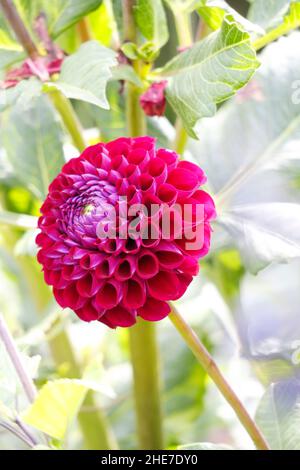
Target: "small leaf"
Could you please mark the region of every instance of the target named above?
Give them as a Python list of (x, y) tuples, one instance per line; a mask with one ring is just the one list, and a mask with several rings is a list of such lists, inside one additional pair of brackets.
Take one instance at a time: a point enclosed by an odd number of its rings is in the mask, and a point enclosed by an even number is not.
[(83, 44), (76, 53), (70, 56), (64, 61), (59, 79), (57, 82), (50, 82), (45, 85), (45, 90), (49, 91), (54, 88), (59, 89), (66, 97), (85, 101), (94, 104), (105, 109), (109, 109), (109, 104), (106, 95), (106, 86), (108, 81), (112, 76), (111, 68), (117, 65), (116, 53), (110, 49), (100, 45), (97, 41), (90, 41)]
[(223, 451), (226, 450), (236, 450), (230, 446), (223, 444), (203, 443), (196, 443), (194, 444), (189, 444), (181, 446), (178, 447), (178, 450), (196, 450), (201, 451), (210, 450), (214, 451), (219, 450)]
[(149, 41), (153, 42), (156, 49), (160, 49), (168, 40), (169, 36), (166, 17), (164, 9), (161, 0), (136, 0), (134, 10), (134, 15), (136, 23), (139, 29), (145, 38)]
[(18, 180), (34, 194), (38, 199), (44, 199), (48, 191), (48, 186), (60, 170), (64, 162), (62, 142), (62, 133), (54, 111), (45, 95), (35, 99), (31, 106), (25, 113), (16, 105), (12, 108), (4, 113), (1, 128), (1, 138), (9, 161), (13, 168), (14, 173)]
[(216, 113), (217, 104), (226, 100), (249, 81), (259, 64), (254, 50), (251, 45), (249, 34), (241, 29), (234, 21), (232, 17), (226, 16), (223, 22), (221, 30), (214, 33), (185, 52), (178, 55), (162, 69), (161, 74), (168, 77), (167, 97), (174, 109), (182, 119), (187, 131), (192, 137), (196, 138), (196, 130), (199, 120), (204, 117), (211, 117)]
[(300, 450), (300, 382), (297, 378), (272, 384), (268, 388), (259, 405), (256, 415), (256, 421), (270, 445), (272, 450)]
[(62, 379), (47, 383), (41, 388), (34, 403), (22, 414), (22, 420), (28, 424), (56, 439), (62, 440), (65, 436), (69, 426), (77, 414), (88, 390), (87, 386), (79, 380), (73, 379)]
[(111, 69), (112, 73), (112, 80), (125, 80), (129, 81), (134, 84), (138, 87), (143, 87), (143, 83), (132, 67), (129, 65), (121, 65)]

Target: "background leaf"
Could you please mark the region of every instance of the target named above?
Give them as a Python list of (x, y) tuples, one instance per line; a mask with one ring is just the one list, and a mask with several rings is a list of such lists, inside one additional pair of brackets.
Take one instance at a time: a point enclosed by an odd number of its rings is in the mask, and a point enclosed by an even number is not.
[(97, 41), (90, 41), (81, 45), (78, 51), (66, 59), (63, 64), (59, 80), (55, 82), (50, 82), (45, 86), (50, 90), (57, 87), (66, 97), (88, 102), (105, 109), (109, 109), (109, 104), (106, 95), (106, 86), (108, 81), (112, 76), (111, 68), (117, 65), (116, 57), (116, 53), (110, 49), (100, 45)]
[(57, 121), (55, 113), (46, 96), (41, 96), (35, 100), (31, 107), (25, 113), (17, 105), (3, 115), (3, 120), (1, 128), (1, 138), (10, 163), (11, 163), (15, 175), (21, 183), (31, 191), (37, 198), (42, 199), (46, 196), (48, 190), (48, 186), (60, 170), (64, 162), (62, 143), (62, 136), (61, 129)]
[(212, 30), (216, 30), (220, 28), (225, 15), (228, 14), (232, 15), (236, 22), (242, 25), (244, 29), (251, 32), (264, 33), (263, 29), (254, 22), (249, 21), (241, 15), (224, 0), (200, 0), (197, 4), (197, 11), (201, 17), (208, 25)]
[(73, 24), (79, 21), (82, 17), (95, 10), (102, 4), (102, 0), (51, 0), (51, 2), (44, 0), (40, 0), (39, 5), (40, 11), (44, 11), (47, 15), (50, 34), (54, 37), (56, 37)]
[[(218, 193), (219, 216), (223, 235), (225, 226), (234, 237), (231, 241), (239, 246), (247, 268), (254, 272), (272, 262), (291, 260), (291, 254), (296, 255), (298, 251), (298, 218), (291, 215), (299, 212), (299, 192), (293, 182), (299, 163), (299, 150), (300, 129), (299, 104), (292, 100), (294, 83), (298, 78), (300, 55), (298, 46), (300, 33), (293, 33), (290, 37), (282, 39), (267, 48), (261, 56), (262, 66), (251, 83), (219, 111), (215, 119), (202, 122), (198, 129), (199, 143), (191, 142), (190, 147), (196, 159), (201, 161), (213, 190)], [(289, 213), (292, 218), (287, 221), (285, 216)], [(285, 220), (289, 225), (282, 225)]]
[(62, 440), (64, 438), (70, 424), (78, 412), (88, 390), (87, 386), (79, 380), (62, 379), (47, 383), (41, 388), (34, 403), (22, 414), (22, 418), (26, 423), (47, 434), (54, 438)]
[(163, 68), (162, 74), (168, 78), (167, 97), (174, 109), (182, 119), (189, 134), (193, 137), (197, 137), (197, 124), (201, 118), (213, 116), (217, 108), (217, 104), (227, 99), (248, 82), (258, 66), (255, 52), (251, 47), (249, 34), (243, 31), (234, 21), (232, 17), (225, 17), (221, 29), (195, 45), (190, 49), (176, 57)]
[(273, 383), (266, 392), (259, 405), (256, 416), (256, 420), (263, 432), (272, 450), (300, 450), (300, 382), (296, 379)]
[(153, 43), (156, 49), (158, 49), (164, 45), (168, 40), (169, 35), (166, 17), (163, 5), (161, 0), (136, 0), (134, 10), (134, 15), (136, 23), (139, 29), (145, 38)]
[(286, 16), (291, 12), (291, 7), (294, 4), (299, 4), (300, 6), (300, 1), (290, 0), (250, 0), (251, 5), (249, 11), (248, 17), (251, 22), (261, 25), (265, 30), (269, 30), (274, 28), (281, 24)]
[(250, 272), (256, 273), (272, 262), (287, 262), (300, 257), (300, 204), (282, 203), (268, 203), (262, 204), (244, 205), (228, 210), (218, 218), (218, 223), (225, 228), (236, 242), (242, 254), (243, 260)]

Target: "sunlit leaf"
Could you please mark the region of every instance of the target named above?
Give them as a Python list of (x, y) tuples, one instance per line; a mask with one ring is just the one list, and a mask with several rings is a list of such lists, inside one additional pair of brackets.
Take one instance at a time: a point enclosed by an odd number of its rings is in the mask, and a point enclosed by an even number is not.
[(259, 64), (256, 58), (255, 52), (251, 46), (249, 34), (241, 29), (232, 17), (227, 16), (223, 22), (221, 30), (217, 31), (195, 45), (190, 49), (180, 54), (165, 66), (162, 71), (162, 75), (168, 77), (167, 97), (177, 114), (181, 117), (188, 132), (192, 137), (196, 137), (199, 120), (204, 117), (210, 117), (214, 115), (217, 108), (217, 104), (227, 99), (248, 82)]
[(251, 22), (261, 25), (267, 31), (272, 29), (282, 24), (284, 19), (287, 15), (292, 13), (291, 7), (293, 10), (294, 7), (300, 5), (300, 1), (290, 0), (250, 0), (251, 5), (249, 11), (248, 17)]
[(106, 88), (108, 80), (112, 77), (112, 67), (117, 66), (116, 53), (110, 49), (100, 45), (97, 41), (90, 41), (83, 44), (77, 52), (67, 58), (63, 64), (59, 80), (55, 82), (49, 82), (45, 87), (49, 90), (56, 88), (62, 92), (67, 97), (88, 102), (96, 105), (105, 109), (109, 109), (109, 104), (106, 95)]
[(264, 30), (254, 22), (249, 21), (241, 15), (224, 0), (199, 0), (196, 4), (197, 11), (201, 17), (208, 25), (212, 30), (216, 30), (221, 27), (222, 22), (225, 15), (228, 14), (232, 15), (235, 20), (244, 27), (244, 29), (251, 32), (255, 32), (263, 34)]
[(9, 160), (13, 167), (14, 173), (20, 182), (22, 182), (38, 199), (43, 199), (47, 193), (49, 185), (61, 168), (64, 162), (62, 143), (62, 133), (53, 109), (46, 97), (42, 96), (35, 100), (31, 107), (25, 112), (16, 105), (10, 110), (3, 114), (3, 120), (1, 130), (1, 136), (6, 153)]
[(296, 379), (271, 384), (262, 399), (259, 405), (256, 416), (256, 420), (271, 447), (272, 450), (300, 450), (300, 382)]
[(153, 42), (154, 46), (158, 49), (164, 45), (168, 40), (169, 35), (168, 30), (166, 17), (164, 9), (161, 0), (136, 0), (134, 7), (134, 14), (135, 20), (141, 32), (146, 39)]
[[(286, 261), (299, 256), (299, 205), (286, 173), (288, 168), (291, 173), (299, 160), (299, 150), (300, 128), (299, 105), (293, 98), (293, 85), (299, 76), (300, 56), (298, 45), (300, 33), (293, 33), (290, 37), (284, 38), (267, 48), (262, 55), (262, 66), (251, 83), (237, 95), (235, 99), (220, 110), (214, 120), (207, 120), (197, 127), (197, 131), (200, 143), (191, 143), (193, 154), (202, 164), (208, 175), (209, 182), (218, 194), (217, 198), (219, 219), (224, 234), (224, 228), (230, 232), (232, 242), (239, 247), (244, 260), (251, 271), (256, 272), (271, 262)], [(287, 213), (291, 218), (287, 219)]]
[(79, 410), (88, 390), (87, 386), (79, 380), (62, 379), (47, 383), (41, 388), (35, 401), (23, 414), (22, 418), (26, 423), (55, 438), (60, 440), (64, 438), (69, 427)]
[(51, 2), (44, 0), (38, 0), (40, 4), (40, 9), (46, 13), (48, 20), (50, 34), (55, 37), (62, 33), (66, 29), (86, 15), (99, 7), (103, 0), (51, 0)]

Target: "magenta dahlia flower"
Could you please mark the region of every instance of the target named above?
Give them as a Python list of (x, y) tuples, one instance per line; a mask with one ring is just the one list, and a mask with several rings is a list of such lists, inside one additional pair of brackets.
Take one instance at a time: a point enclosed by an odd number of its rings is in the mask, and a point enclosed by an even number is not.
[[(199, 188), (206, 180), (204, 173), (198, 166), (178, 159), (178, 155), (172, 151), (164, 149), (155, 150), (155, 139), (148, 137), (120, 138), (107, 144), (101, 143), (86, 149), (79, 158), (74, 158), (64, 165), (61, 172), (50, 185), (48, 195), (41, 209), (39, 224), (40, 231), (36, 240), (39, 247), (38, 260), (42, 265), (46, 283), (53, 287), (54, 296), (61, 307), (73, 309), (80, 319), (87, 321), (97, 320), (111, 327), (129, 327), (136, 323), (138, 315), (148, 321), (162, 320), (170, 311), (168, 301), (175, 300), (183, 295), (199, 268), (198, 262), (209, 250), (211, 229), (210, 222), (215, 216), (215, 206), (210, 196)], [(191, 217), (186, 217), (183, 207), (191, 207)], [(200, 219), (194, 217), (199, 211)], [(178, 224), (186, 219), (186, 224)], [(165, 225), (169, 230), (165, 235)], [(165, 221), (170, 220), (169, 228)]]
[(151, 116), (160, 116), (164, 115), (166, 107), (165, 89), (167, 85), (167, 81), (163, 80), (165, 81), (155, 82), (141, 95), (140, 99), (140, 103), (146, 115)]

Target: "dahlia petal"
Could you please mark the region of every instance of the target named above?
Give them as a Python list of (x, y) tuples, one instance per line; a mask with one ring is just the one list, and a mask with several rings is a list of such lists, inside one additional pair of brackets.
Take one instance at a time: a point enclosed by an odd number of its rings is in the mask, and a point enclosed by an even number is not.
[[(117, 306), (112, 309), (108, 310), (105, 315), (105, 320), (106, 320), (115, 327), (119, 326), (120, 327), (128, 327), (133, 326), (136, 322), (136, 312), (129, 311), (124, 308), (120, 306)], [(103, 321), (104, 317), (99, 319), (101, 320), (99, 321)]]
[(177, 246), (172, 243), (166, 241), (162, 241), (155, 249), (155, 254), (158, 260), (160, 265), (164, 268), (170, 269), (174, 269), (178, 267), (182, 263), (183, 259), (183, 255), (181, 251)]
[(157, 152), (157, 157), (158, 157), (163, 160), (166, 164), (169, 172), (175, 169), (177, 165), (178, 159), (179, 158), (177, 154), (174, 152), (170, 150), (166, 149), (159, 149)]
[(119, 283), (113, 280), (104, 283), (97, 294), (95, 300), (96, 304), (105, 309), (110, 309), (114, 307), (119, 303), (120, 299), (121, 292), (121, 288)]
[(91, 302), (87, 302), (82, 308), (76, 310), (75, 312), (82, 321), (88, 322), (95, 321), (99, 319), (103, 313), (103, 310), (99, 310), (95, 309)]
[(146, 295), (146, 288), (145, 283), (136, 278), (128, 280), (125, 287), (123, 301), (123, 305), (130, 310), (136, 309), (140, 307), (145, 303)]
[(147, 174), (142, 174), (139, 179), (139, 183), (141, 191), (142, 191), (143, 195), (154, 194), (156, 193), (156, 184), (155, 179), (151, 176)]
[(208, 193), (202, 190), (198, 190), (193, 194), (192, 199), (194, 201), (198, 204), (204, 204), (205, 220), (212, 220), (216, 218), (216, 210), (214, 201)]
[(196, 191), (199, 186), (198, 175), (189, 170), (177, 168), (170, 173), (168, 177), (167, 182), (175, 187), (178, 193), (178, 200), (182, 199), (182, 198), (190, 196)]
[(143, 148), (137, 148), (129, 153), (128, 158), (128, 162), (131, 164), (137, 165), (139, 167), (140, 171), (142, 171), (147, 167), (148, 163), (150, 160), (150, 156), (147, 150)]
[(144, 251), (138, 258), (136, 271), (140, 278), (143, 279), (148, 279), (153, 277), (158, 273), (159, 269), (159, 263), (157, 258), (154, 253), (153, 253), (149, 251)]
[(125, 258), (120, 260), (114, 274), (115, 279), (119, 281), (124, 281), (129, 279), (133, 276), (136, 269), (136, 264), (133, 256), (128, 256)]
[(84, 277), (79, 279), (76, 284), (76, 288), (78, 293), (83, 297), (89, 298), (95, 295), (101, 286), (101, 284), (89, 271)]
[(155, 158), (150, 161), (148, 168), (148, 171), (149, 175), (153, 177), (155, 179), (157, 187), (158, 186), (162, 184), (165, 183), (168, 174), (167, 167), (166, 163), (161, 159), (159, 158)]
[(171, 309), (167, 302), (160, 301), (150, 297), (142, 307), (138, 309), (138, 315), (144, 319), (144, 320), (151, 321), (159, 321), (165, 318), (170, 313)]
[(147, 281), (148, 286), (150, 295), (154, 298), (158, 300), (164, 300), (162, 301), (171, 300), (175, 300), (178, 295), (179, 283), (178, 278), (174, 272), (160, 271), (156, 276), (152, 278)]
[(195, 258), (191, 256), (185, 256), (182, 262), (178, 268), (179, 269), (183, 272), (190, 275), (195, 276), (198, 274), (199, 270), (199, 264), (196, 258)]
[(198, 184), (201, 185), (205, 184), (207, 180), (207, 178), (203, 170), (197, 165), (188, 161), (180, 161), (177, 166), (177, 168), (184, 169), (185, 169), (192, 172), (197, 175), (198, 179)]
[(86, 270), (92, 269), (96, 267), (102, 262), (105, 257), (106, 256), (100, 253), (87, 253), (84, 257), (80, 259), (80, 266), (84, 269), (88, 269)]

